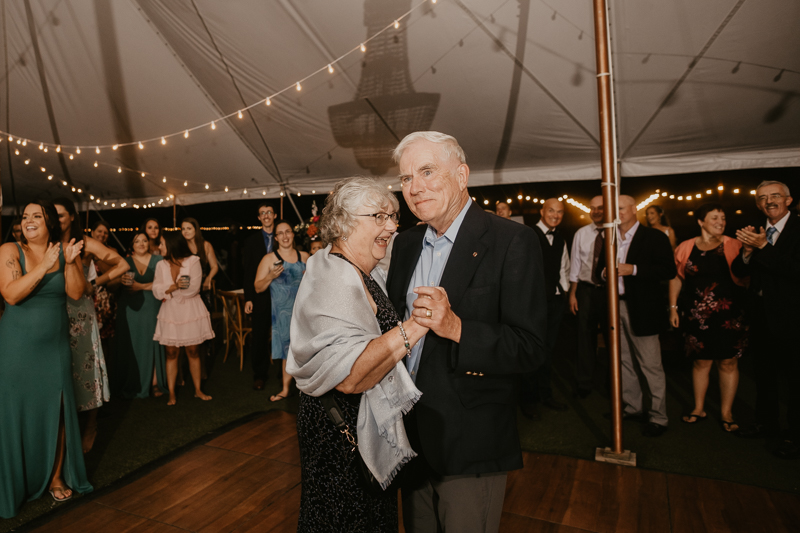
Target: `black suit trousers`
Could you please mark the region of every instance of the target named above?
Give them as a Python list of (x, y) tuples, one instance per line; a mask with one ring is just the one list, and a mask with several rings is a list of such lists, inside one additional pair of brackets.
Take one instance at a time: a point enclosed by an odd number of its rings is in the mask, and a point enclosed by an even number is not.
[(607, 304), (606, 291), (603, 286), (593, 286), (587, 283), (579, 282), (576, 289), (576, 296), (578, 303), (577, 321), (578, 325), (578, 347), (575, 365), (576, 380), (578, 387), (585, 389), (593, 389), (594, 376), (597, 363), (597, 341), (598, 325), (605, 338), (607, 327)]
[(800, 439), (800, 353), (800, 349), (792, 334), (781, 327), (777, 327), (767, 321), (762, 299), (758, 297), (751, 308), (750, 349), (749, 353), (754, 359), (757, 394), (755, 415), (757, 423), (764, 425), (769, 431), (779, 431), (781, 427), (780, 420), (780, 401), (783, 396), (787, 405), (788, 437), (794, 440)]
[(250, 350), (254, 380), (261, 379), (265, 381), (268, 377), (271, 355), (271, 309), (268, 307), (265, 309), (255, 303), (251, 317), (253, 330), (251, 335)]
[(568, 302), (566, 295), (554, 295), (548, 302), (547, 329), (545, 343), (544, 356), (544, 362), (535, 370), (522, 375), (521, 379), (520, 402), (526, 404), (544, 401), (553, 397), (551, 379), (553, 359), (561, 322), (566, 311)]

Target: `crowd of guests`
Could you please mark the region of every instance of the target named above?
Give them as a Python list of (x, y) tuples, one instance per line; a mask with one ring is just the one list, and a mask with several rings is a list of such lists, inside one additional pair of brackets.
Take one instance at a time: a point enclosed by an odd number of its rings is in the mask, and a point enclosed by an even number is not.
[[(683, 423), (694, 424), (707, 420), (706, 399), (712, 366), (717, 368), (720, 396), (718, 419), (723, 430), (744, 438), (772, 437), (780, 441), (772, 453), (787, 460), (800, 458), (800, 385), (796, 383), (798, 358), (790, 341), (791, 326), (800, 315), (792, 303), (800, 290), (800, 224), (790, 210), (792, 199), (788, 186), (780, 182), (764, 181), (756, 188), (756, 205), (766, 218), (760, 228), (750, 226), (735, 230), (736, 238), (727, 236), (725, 207), (719, 203), (706, 203), (693, 212), (700, 234), (678, 244), (661, 206), (651, 205), (645, 211), (644, 224), (638, 220), (635, 199), (624, 195), (619, 197), (618, 273), (623, 419), (643, 423), (643, 435), (657, 437), (667, 431), (666, 384), (659, 336), (671, 328), (683, 334), (685, 355), (692, 361), (693, 407), (680, 418)], [(591, 223), (575, 232), (568, 259), (567, 243), (558, 229), (564, 211), (557, 199), (546, 200), (535, 228), (544, 258), (544, 276), (548, 298), (548, 324), (544, 346), (545, 363), (521, 380), (520, 410), (527, 418), (539, 420), (538, 405), (561, 411), (568, 406), (552, 399), (549, 384), (550, 365), (564, 307), (577, 316), (578, 348), (573, 362), (576, 398), (587, 398), (595, 386), (598, 332), (606, 333), (607, 301), (602, 197), (597, 196), (589, 203)], [(743, 356), (753, 357), (757, 389), (754, 424), (743, 425), (735, 418), (733, 407), (739, 381), (738, 361)], [(781, 432), (779, 400), (784, 395), (788, 408), (788, 431)], [(497, 214), (507, 219), (512, 215), (506, 204), (499, 204)]]
[[(718, 369), (721, 397), (719, 419), (724, 430), (742, 437), (783, 437), (775, 453), (784, 459), (800, 457), (800, 388), (790, 332), (799, 312), (790, 303), (800, 290), (800, 224), (789, 210), (792, 200), (786, 184), (765, 181), (756, 190), (756, 204), (767, 218), (763, 228), (739, 228), (735, 238), (726, 236), (725, 206), (709, 203), (694, 211), (700, 235), (678, 244), (661, 207), (650, 205), (640, 223), (633, 197), (619, 197), (618, 280), (606, 279), (602, 198), (590, 200), (591, 223), (577, 231), (570, 244), (560, 230), (565, 205), (558, 199), (546, 199), (534, 228), (512, 221), (510, 206), (500, 203), (496, 216), (481, 209), (467, 194), (469, 171), (464, 152), (454, 137), (434, 132), (416, 132), (403, 139), (395, 150), (404, 200), (421, 223), (398, 235), (399, 199), (383, 185), (369, 177), (341, 180), (327, 199), (319, 225), (320, 237), (306, 251), (298, 248), (291, 224), (278, 220), (269, 202), (257, 207), (261, 229), (247, 239), (242, 251), (244, 308), (254, 324), (250, 347), (254, 390), (264, 390), (271, 359), (281, 361), (281, 389), (268, 399), (277, 403), (290, 396), (292, 378), (301, 392), (298, 419), (302, 482), (299, 531), (398, 531), (397, 489), (402, 491), (405, 530), (498, 531), (508, 471), (523, 467), (515, 416), (540, 419), (539, 406), (559, 411), (570, 409), (554, 397), (551, 377), (561, 321), (567, 312), (577, 315), (576, 398), (588, 398), (595, 388), (598, 332), (605, 332), (607, 283), (618, 283), (624, 419), (642, 422), (644, 436), (658, 437), (667, 431), (666, 386), (659, 335), (671, 327), (683, 332), (685, 353), (693, 362), (694, 407), (680, 419), (692, 425), (708, 418), (705, 401), (712, 366)], [(35, 202), (25, 206), (18, 242), (0, 246), (0, 292), (8, 305), (0, 323), (5, 369), (0, 378), (0, 495), (0, 517), (12, 517), (23, 502), (48, 491), (57, 502), (90, 490), (82, 458), (94, 441), (97, 408), (116, 394), (123, 398), (162, 397), (175, 406), (180, 354), (185, 352), (196, 399), (212, 400), (202, 389), (202, 346), (214, 337), (209, 311), (219, 261), (193, 218), (183, 220), (180, 232), (163, 232), (156, 219), (145, 220), (123, 256), (108, 246), (109, 226), (99, 223), (85, 236), (71, 201)], [(756, 359), (758, 396), (755, 425), (741, 426), (733, 415), (740, 358), (746, 354)], [(781, 435), (779, 403), (782, 381), (788, 381), (789, 431)], [(86, 412), (81, 436), (77, 412)]]

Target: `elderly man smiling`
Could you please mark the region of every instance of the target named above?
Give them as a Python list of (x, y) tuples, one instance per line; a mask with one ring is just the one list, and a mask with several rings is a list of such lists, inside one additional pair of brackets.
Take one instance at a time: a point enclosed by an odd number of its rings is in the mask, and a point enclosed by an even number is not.
[(408, 532), (437, 531), (437, 524), (445, 531), (472, 532), (498, 531), (508, 471), (523, 467), (516, 424), (515, 376), (535, 369), (542, 359), (547, 310), (542, 259), (538, 239), (531, 228), (487, 213), (470, 199), (467, 189), (469, 171), (463, 151), (454, 137), (436, 132), (416, 132), (403, 139), (393, 154), (399, 165), (403, 195), (412, 212), (423, 222), (396, 237), (387, 286), (389, 295), (399, 314), (412, 317), (431, 331), (415, 345), (405, 363), (423, 397), (405, 419), (409, 437), (420, 458), (411, 463), (408, 483), (403, 489), (404, 526)]

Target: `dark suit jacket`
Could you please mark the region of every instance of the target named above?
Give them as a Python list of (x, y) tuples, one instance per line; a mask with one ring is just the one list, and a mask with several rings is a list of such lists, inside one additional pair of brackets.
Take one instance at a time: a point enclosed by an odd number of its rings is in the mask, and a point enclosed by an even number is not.
[[(667, 288), (665, 282), (678, 276), (673, 252), (668, 238), (664, 233), (640, 224), (629, 247), (625, 263), (635, 265), (637, 270), (637, 276), (624, 276), (625, 297), (632, 329), (636, 336), (647, 336), (656, 335), (666, 331), (668, 324), (668, 311)], [(605, 267), (605, 248), (604, 248), (597, 266), (598, 277)]]
[(252, 301), (255, 312), (270, 312), (271, 308), (270, 290), (267, 290), (260, 294), (256, 293), (254, 284), (258, 267), (261, 260), (267, 253), (261, 228), (257, 233), (248, 237), (245, 242), (242, 254), (243, 258), (243, 286), (245, 297), (245, 301)]
[[(446, 291), (453, 311), (463, 321), (460, 344), (444, 339), (430, 331), (426, 336), (415, 385), (424, 393), (409, 420), (417, 423), (408, 432), (419, 436), (418, 450), (437, 474), (450, 475), (498, 472), (521, 468), (522, 462), (516, 423), (515, 376), (536, 368), (542, 362), (546, 324), (547, 304), (543, 279), (542, 258), (538, 240), (531, 228), (487, 213), (473, 202), (462, 223), (442, 276), (441, 285)], [(389, 296), (402, 317), (406, 310), (406, 297), (414, 270), (420, 256), (426, 225), (420, 225), (401, 233), (395, 240), (387, 284)]]
[(752, 276), (748, 293), (752, 299), (758, 298), (758, 291), (762, 293), (763, 310), (766, 320), (771, 326), (771, 330), (793, 332), (800, 324), (800, 221), (796, 215), (790, 214), (785, 226), (774, 246), (769, 244), (762, 249), (755, 249), (748, 264), (744, 264), (743, 257), (744, 248), (730, 266), (732, 271), (738, 277)]

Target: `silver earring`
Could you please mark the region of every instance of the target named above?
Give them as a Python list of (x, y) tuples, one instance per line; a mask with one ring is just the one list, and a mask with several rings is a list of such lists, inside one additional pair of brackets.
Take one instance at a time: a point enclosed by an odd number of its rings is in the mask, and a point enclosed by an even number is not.
[(347, 236), (343, 236), (342, 239), (342, 241), (347, 241)]

